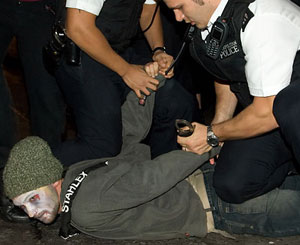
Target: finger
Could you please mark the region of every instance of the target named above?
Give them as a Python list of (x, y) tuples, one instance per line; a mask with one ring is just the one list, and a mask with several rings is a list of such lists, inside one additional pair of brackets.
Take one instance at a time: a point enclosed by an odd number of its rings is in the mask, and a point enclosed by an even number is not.
[(183, 151), (187, 151), (187, 149), (186, 145), (182, 145), (182, 149)]
[(156, 91), (157, 89), (157, 85), (150, 83), (148, 83), (147, 86), (147, 88), (153, 90), (151, 91)]
[(152, 72), (153, 76), (151, 77), (156, 77), (158, 74), (158, 63), (157, 65), (153, 64), (154, 65), (150, 68), (152, 68)]
[(181, 146), (186, 145), (186, 137), (182, 137), (178, 135), (177, 138), (177, 143), (181, 145)]
[(159, 81), (156, 79), (153, 78), (149, 79), (149, 82), (154, 85), (157, 86), (159, 85)]
[(173, 60), (173, 58), (166, 57), (164, 60), (165, 62), (167, 67), (168, 67), (172, 64)]
[(138, 98), (141, 98), (141, 95), (140, 90), (134, 90), (135, 93)]
[(173, 76), (174, 74), (174, 68), (172, 68), (167, 75)]
[[(141, 89), (141, 93), (142, 92), (147, 96), (149, 96), (151, 94), (149, 90), (145, 87), (146, 88)], [(141, 94), (139, 97), (140, 98), (142, 98)]]
[(168, 65), (168, 64), (167, 60), (163, 59), (159, 62), (160, 69), (167, 69)]
[(215, 164), (215, 162), (214, 158), (210, 158), (212, 159), (209, 159), (210, 164), (213, 165)]
[(160, 57), (162, 58), (159, 58), (157, 62), (159, 65), (159, 67), (164, 66), (166, 65), (167, 61), (168, 60), (164, 57)]
[(150, 83), (157, 87), (159, 86), (159, 82), (158, 84), (155, 84), (151, 81)]
[(166, 76), (165, 71), (160, 71), (160, 75), (161, 74), (166, 78), (170, 78), (174, 76), (174, 73), (170, 71), (170, 73), (169, 71), (167, 75)]
[(157, 62), (154, 62), (153, 66), (154, 64), (154, 68), (156, 72), (157, 73), (159, 69), (159, 66)]
[(151, 76), (152, 76), (151, 71), (151, 67), (149, 66), (145, 66), (145, 70), (148, 75)]

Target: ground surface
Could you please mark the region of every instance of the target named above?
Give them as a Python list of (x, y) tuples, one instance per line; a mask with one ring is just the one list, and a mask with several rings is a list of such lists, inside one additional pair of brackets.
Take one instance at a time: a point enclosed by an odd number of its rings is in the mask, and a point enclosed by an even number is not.
[(150, 241), (128, 241), (104, 240), (87, 236), (88, 235), (81, 234), (66, 241), (58, 236), (59, 221), (52, 225), (47, 226), (40, 223), (26, 224), (19, 224), (7, 223), (1, 220), (0, 223), (0, 245), (17, 244), (47, 244), (51, 245), (70, 244), (85, 244), (122, 245), (236, 245), (267, 245), (271, 244), (278, 245), (300, 245), (300, 237), (274, 238), (265, 238), (256, 236), (242, 235), (235, 236), (235, 239), (226, 238), (218, 234), (210, 234), (206, 237), (201, 239), (197, 238), (164, 240)]
[[(226, 238), (218, 234), (210, 234), (206, 237), (201, 239), (192, 238), (188, 239), (178, 239), (159, 241), (126, 241), (104, 240), (95, 238), (82, 234), (73, 238), (68, 241), (65, 241), (58, 236), (59, 224), (59, 219), (56, 223), (47, 226), (40, 223), (34, 222), (30, 224), (17, 224), (6, 222), (0, 219), (0, 245), (15, 244), (77, 244), (92, 244), (115, 245), (129, 245), (133, 244), (138, 245), (161, 245), (165, 244), (170, 245), (230, 245), (234, 244), (243, 245), (266, 245), (270, 244), (281, 245), (300, 245), (300, 236), (280, 238), (266, 238), (257, 236), (241, 235), (236, 235), (234, 239)], [(14, 45), (12, 45), (5, 63), (5, 73), (15, 104), (14, 110), (18, 119), (19, 137), (23, 138), (30, 134), (29, 128), (28, 109), (27, 99), (21, 70), (18, 62), (17, 55)]]

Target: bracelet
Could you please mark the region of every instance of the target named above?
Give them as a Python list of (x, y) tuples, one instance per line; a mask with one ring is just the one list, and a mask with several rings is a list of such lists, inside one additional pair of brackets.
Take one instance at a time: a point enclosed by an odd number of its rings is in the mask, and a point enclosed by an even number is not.
[(161, 51), (166, 52), (166, 48), (164, 47), (156, 47), (156, 49), (155, 47), (152, 51), (153, 56), (155, 52), (159, 50), (163, 50)]

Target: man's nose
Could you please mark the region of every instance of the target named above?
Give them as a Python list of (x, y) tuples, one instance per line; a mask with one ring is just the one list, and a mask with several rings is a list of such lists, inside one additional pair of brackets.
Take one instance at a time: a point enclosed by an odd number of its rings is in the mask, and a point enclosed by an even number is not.
[(180, 10), (176, 9), (174, 11), (175, 17), (178, 22), (180, 22), (184, 20), (184, 15)]
[(32, 218), (33, 218), (36, 213), (36, 210), (35, 209), (28, 206), (25, 207), (25, 211), (31, 219)]

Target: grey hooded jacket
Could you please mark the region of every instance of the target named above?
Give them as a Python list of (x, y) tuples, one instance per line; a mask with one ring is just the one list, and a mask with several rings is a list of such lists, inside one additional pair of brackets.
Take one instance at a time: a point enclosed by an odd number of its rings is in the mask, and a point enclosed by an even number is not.
[[(62, 201), (69, 185), (83, 169), (107, 160), (108, 165), (92, 171), (82, 183), (74, 200), (71, 211), (71, 224), (82, 232), (95, 237), (111, 239), (162, 239), (179, 238), (187, 236), (205, 236), (207, 232), (206, 223), (206, 214), (199, 198), (191, 186), (185, 179), (211, 157), (216, 154), (216, 151), (199, 155), (178, 150), (167, 153), (151, 160), (149, 147), (139, 142), (146, 137), (151, 125), (155, 93), (148, 96), (145, 107), (138, 105), (136, 95), (130, 92), (122, 108), (123, 136), (123, 147), (121, 152), (117, 157), (84, 161), (71, 166), (66, 175), (63, 183), (61, 197)], [(164, 80), (160, 78), (162, 85)]]

